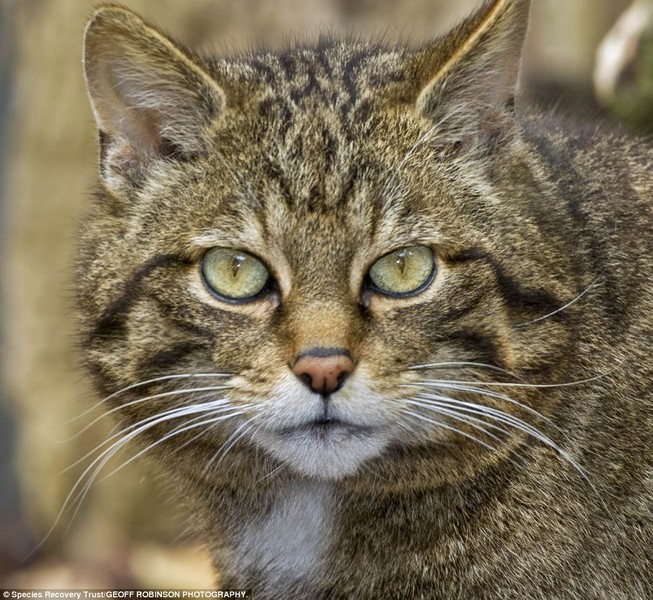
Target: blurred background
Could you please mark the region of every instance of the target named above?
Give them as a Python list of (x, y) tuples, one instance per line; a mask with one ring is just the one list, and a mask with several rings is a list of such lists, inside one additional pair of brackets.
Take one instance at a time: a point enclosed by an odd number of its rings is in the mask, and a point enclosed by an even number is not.
[[(0, 389), (0, 587), (100, 588), (109, 587), (209, 588), (216, 584), (201, 544), (188, 533), (187, 516), (180, 513), (146, 460), (139, 460), (103, 482), (93, 485), (74, 518), (67, 512), (58, 520), (59, 510), (83, 470), (80, 464), (66, 470), (106, 438), (112, 427), (107, 418), (79, 434), (89, 417), (77, 418), (97, 401), (77, 366), (74, 307), (71, 280), (75, 230), (97, 168), (96, 131), (83, 86), (80, 58), (84, 23), (95, 3), (87, 0), (0, 0), (0, 310), (1, 360)], [(532, 24), (525, 57), (523, 81), (524, 101), (553, 109), (570, 119), (603, 121), (645, 134), (653, 127), (653, 54), (650, 31), (653, 0), (533, 0)], [(274, 42), (289, 32), (300, 33), (317, 29), (387, 31), (418, 39), (445, 31), (481, 0), (122, 0), (126, 4), (194, 48), (224, 47), (256, 39)]]

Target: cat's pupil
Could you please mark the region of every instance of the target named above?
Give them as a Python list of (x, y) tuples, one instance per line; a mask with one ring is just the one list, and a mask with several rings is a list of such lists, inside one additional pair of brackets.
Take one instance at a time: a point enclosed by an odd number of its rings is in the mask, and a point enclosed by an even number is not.
[(397, 257), (395, 263), (401, 275), (404, 275), (406, 266), (406, 251), (402, 250), (402, 251), (397, 252)]
[(234, 255), (231, 262), (231, 270), (233, 278), (237, 278), (239, 272), (245, 260), (245, 257), (237, 255)]

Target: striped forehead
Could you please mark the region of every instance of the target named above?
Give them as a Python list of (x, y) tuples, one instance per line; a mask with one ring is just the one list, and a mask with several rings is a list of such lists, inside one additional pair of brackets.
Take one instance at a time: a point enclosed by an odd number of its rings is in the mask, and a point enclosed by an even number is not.
[[(272, 93), (261, 110), (282, 110), (287, 116), (297, 108), (317, 105), (330, 106), (338, 110), (344, 121), (352, 122), (355, 111), (369, 97), (388, 87), (390, 83), (399, 84), (408, 77), (404, 67), (407, 51), (403, 48), (385, 48), (369, 44), (338, 42), (323, 39), (314, 46), (296, 47), (278, 52), (264, 52), (248, 58), (240, 59), (228, 69), (230, 73), (238, 72), (247, 83), (257, 82), (263, 85), (254, 85), (263, 93), (266, 86)], [(220, 70), (220, 65), (213, 65)]]
[(423, 185), (413, 185), (413, 177), (407, 176), (409, 165), (401, 164), (401, 153), (377, 157), (361, 142), (347, 139), (339, 129), (328, 126), (323, 115), (316, 114), (311, 121), (295, 124), (277, 144), (261, 144), (265, 150), (255, 157), (254, 164), (243, 165), (240, 177), (233, 179), (235, 187), (227, 200), (221, 203), (230, 231), (236, 230), (244, 236), (276, 241), (292, 248), (304, 246), (309, 239), (314, 245), (329, 239), (333, 245), (341, 238), (349, 245), (374, 244), (390, 240), (407, 241), (424, 237), (433, 229), (432, 208), (429, 203), (429, 194)]
[(233, 128), (234, 150), (221, 157), (230, 172), (238, 174), (237, 188), (229, 201), (230, 230), (238, 230), (235, 237), (253, 251), (273, 246), (299, 262), (313, 256), (322, 261), (352, 254), (352, 248), (385, 244), (386, 248), (427, 236), (419, 230), (421, 221), (416, 217), (424, 208), (419, 189), (408, 184), (402, 191), (401, 183), (407, 168), (402, 159), (422, 134), (416, 121), (392, 111), (388, 115), (378, 100), (390, 81), (396, 83), (406, 76), (401, 67), (404, 50), (389, 50), (359, 45), (319, 45), (280, 53), (263, 53), (239, 63), (233, 70), (249, 82), (256, 81), (257, 118), (251, 152), (239, 150), (237, 124)]
[[(265, 257), (271, 254), (285, 257), (292, 269), (332, 265), (342, 267), (343, 262), (350, 262), (357, 253), (389, 251), (395, 247), (409, 244), (432, 236), (435, 230), (433, 220), (426, 217), (424, 210), (416, 210), (409, 198), (402, 196), (391, 197), (389, 191), (383, 190), (386, 180), (378, 180), (371, 172), (352, 170), (340, 185), (324, 183), (307, 193), (295, 189), (293, 177), (288, 179), (277, 173), (267, 178), (255, 189), (240, 190), (229, 202), (229, 210), (217, 219), (215, 233), (209, 233), (207, 239), (217, 245), (237, 246)], [(327, 196), (330, 188), (335, 190), (332, 197)], [(383, 202), (383, 192), (388, 195)]]

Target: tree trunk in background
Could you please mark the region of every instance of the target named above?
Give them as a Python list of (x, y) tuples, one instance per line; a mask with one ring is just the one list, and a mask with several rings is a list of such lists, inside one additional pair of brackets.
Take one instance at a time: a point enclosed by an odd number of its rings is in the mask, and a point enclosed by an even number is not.
[(634, 0), (603, 40), (597, 54), (597, 60), (594, 71), (594, 79), (595, 89), (600, 102), (633, 127), (649, 134), (653, 132), (653, 0)]
[[(15, 417), (5, 399), (5, 389), (0, 374), (0, 580), (12, 569), (19, 565), (21, 561), (29, 551), (29, 546), (34, 543), (34, 538), (31, 534), (23, 512), (18, 475), (14, 458), (16, 426)], [(12, 77), (12, 52), (13, 44), (12, 31), (9, 26), (9, 5), (0, 3), (0, 223), (4, 223), (4, 212), (6, 205), (4, 159), (8, 149), (6, 131), (8, 126), (10, 97), (10, 84)], [(5, 335), (0, 322), (0, 336)], [(0, 290), (5, 282), (0, 279)]]

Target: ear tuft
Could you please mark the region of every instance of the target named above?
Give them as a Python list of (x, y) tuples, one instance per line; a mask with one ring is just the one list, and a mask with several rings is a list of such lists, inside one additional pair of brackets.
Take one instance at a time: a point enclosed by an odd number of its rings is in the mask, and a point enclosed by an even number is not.
[(210, 131), (224, 109), (225, 99), (222, 89), (189, 52), (126, 8), (116, 5), (104, 5), (95, 11), (86, 28), (83, 64), (89, 95), (101, 137), (101, 170), (107, 184), (122, 188), (124, 183), (136, 184), (143, 179), (153, 161), (166, 157), (183, 158), (208, 150)]

